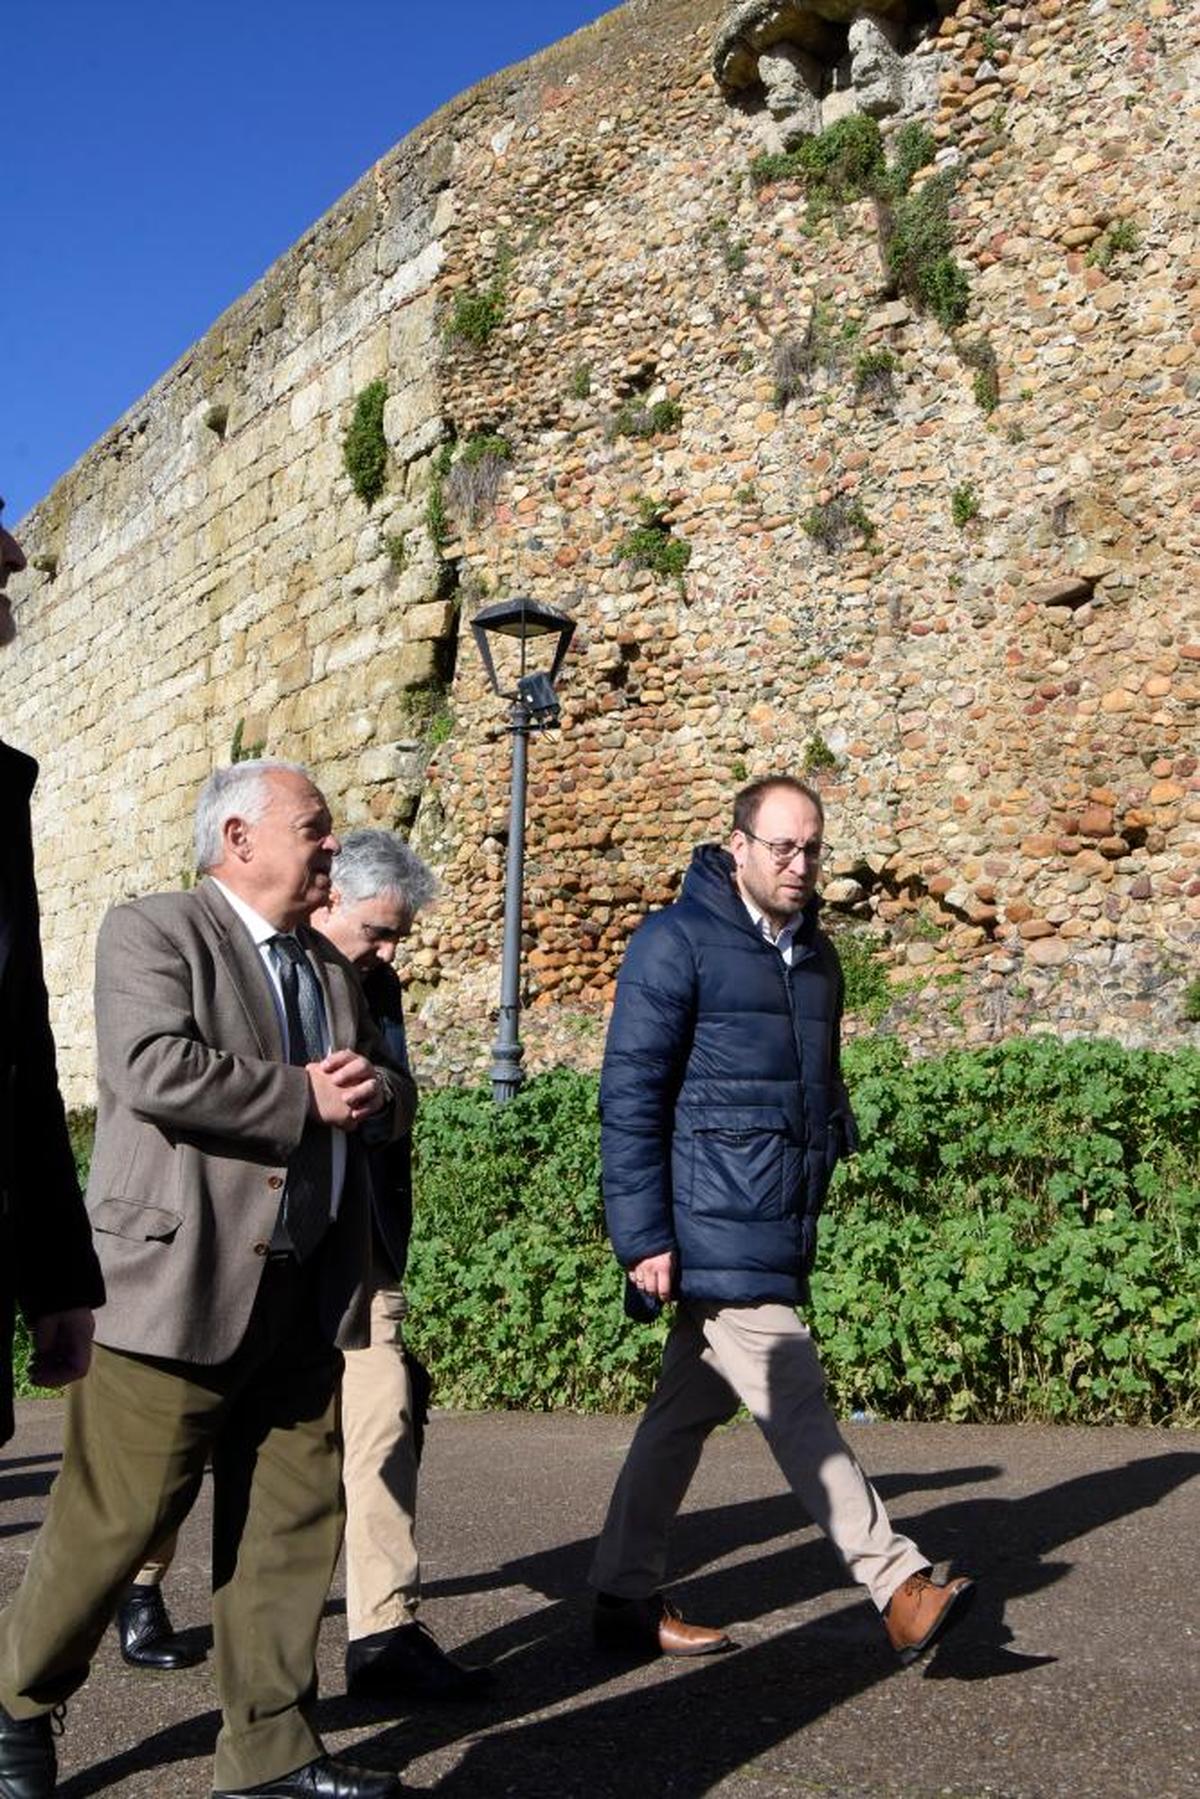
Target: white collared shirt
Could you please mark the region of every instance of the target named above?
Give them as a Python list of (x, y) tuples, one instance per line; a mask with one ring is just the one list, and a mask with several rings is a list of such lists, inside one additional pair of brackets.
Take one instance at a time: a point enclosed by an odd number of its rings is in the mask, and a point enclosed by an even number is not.
[(803, 910), (792, 915), (776, 935), (768, 919), (739, 889), (739, 895), (755, 927), (769, 944), (779, 951), (785, 965), (790, 968), (792, 964), (794, 940), (803, 919)]
[[(280, 933), (279, 928), (263, 917), (213, 875), (213, 882), (250, 935), (267, 975), (279, 1025), (285, 1058), (290, 1055), (290, 1039), (279, 971), (269, 945)], [(331, 1128), (331, 1218), (337, 1218), (346, 1169), (347, 1151), (345, 1133)], [(329, 1020), (322, 993), (323, 1040), (322, 1052), (327, 1055), (333, 1047)]]

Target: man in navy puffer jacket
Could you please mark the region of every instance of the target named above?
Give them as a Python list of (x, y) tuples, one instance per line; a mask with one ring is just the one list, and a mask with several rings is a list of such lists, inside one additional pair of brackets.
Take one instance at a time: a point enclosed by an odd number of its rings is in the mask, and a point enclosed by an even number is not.
[(697, 848), (678, 902), (649, 918), (632, 939), (619, 979), (601, 1082), (603, 1180), (609, 1235), (628, 1280), (627, 1311), (649, 1317), (668, 1299), (677, 1305), (658, 1383), (614, 1491), (592, 1569), (597, 1641), (609, 1647), (694, 1656), (730, 1647), (724, 1632), (685, 1622), (661, 1596), (669, 1531), (710, 1431), (745, 1403), (808, 1514), (827, 1532), (851, 1576), (867, 1589), (901, 1660), (913, 1660), (966, 1605), (971, 1581), (934, 1582), (927, 1557), (892, 1529), (882, 1502), (846, 1445), (825, 1399), (822, 1365), (795, 1308), (806, 1301), (821, 1206), (838, 1158), (856, 1147), (855, 1126), (838, 1061), (843, 979), (834, 946), (819, 929), (817, 884), (825, 820), (820, 794), (790, 776), (755, 781), (736, 796), (729, 850), (710, 844)]

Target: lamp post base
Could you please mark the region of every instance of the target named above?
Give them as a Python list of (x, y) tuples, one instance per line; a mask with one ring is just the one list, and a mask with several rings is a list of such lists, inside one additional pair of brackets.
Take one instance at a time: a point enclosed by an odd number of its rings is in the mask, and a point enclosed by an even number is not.
[(520, 1042), (506, 1043), (497, 1042), (493, 1046), (490, 1074), (493, 1098), (496, 1103), (503, 1103), (514, 1097), (522, 1085), (525, 1077), (521, 1064), (524, 1052)]

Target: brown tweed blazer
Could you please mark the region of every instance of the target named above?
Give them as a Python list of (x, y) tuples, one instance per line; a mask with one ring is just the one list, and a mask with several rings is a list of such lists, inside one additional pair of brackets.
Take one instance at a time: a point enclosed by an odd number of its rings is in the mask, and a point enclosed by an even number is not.
[[(215, 884), (207, 878), (193, 891), (156, 895), (114, 907), (104, 918), (97, 941), (95, 1002), (98, 1056), (98, 1117), (87, 1203), (109, 1298), (97, 1316), (97, 1340), (111, 1348), (199, 1364), (224, 1362), (244, 1337), (281, 1200), (288, 1159), (299, 1141), (308, 1111), (304, 1070), (286, 1064), (269, 979), (253, 942)], [(357, 1133), (349, 1135), (346, 1178), (336, 1222), (322, 1250), (321, 1316), (330, 1338), (346, 1349), (367, 1343), (370, 1282), (370, 1190), (367, 1158)], [(352, 966), (319, 933), (298, 931), (322, 984), (334, 1045), (355, 1048), (375, 1062), (386, 1084), (393, 1135), (409, 1129), (417, 1100), (411, 1075), (388, 1065)]]

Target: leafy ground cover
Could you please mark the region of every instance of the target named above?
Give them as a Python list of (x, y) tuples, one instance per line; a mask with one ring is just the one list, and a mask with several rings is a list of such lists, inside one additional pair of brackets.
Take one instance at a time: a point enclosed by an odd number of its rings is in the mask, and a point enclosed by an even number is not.
[[(916, 1062), (893, 1037), (850, 1045), (845, 1058), (864, 1150), (840, 1170), (823, 1217), (811, 1312), (837, 1409), (893, 1418), (1195, 1424), (1200, 1422), (1200, 1052), (1127, 1051), (1108, 1041), (1035, 1038)], [(423, 1096), (415, 1144), (418, 1221), (409, 1269), (410, 1338), (432, 1368), (441, 1405), (615, 1411), (637, 1408), (650, 1388), (666, 1326), (630, 1325), (621, 1311), (621, 1280), (603, 1236), (596, 1078), (560, 1068), (530, 1081), (512, 1103), (497, 1108), (486, 1089), (443, 1088)], [(77, 1146), (86, 1163), (86, 1119)]]

